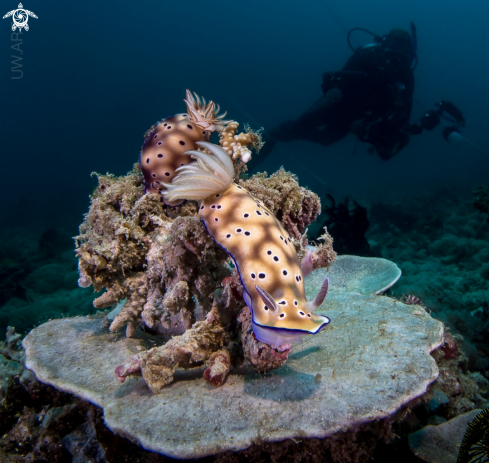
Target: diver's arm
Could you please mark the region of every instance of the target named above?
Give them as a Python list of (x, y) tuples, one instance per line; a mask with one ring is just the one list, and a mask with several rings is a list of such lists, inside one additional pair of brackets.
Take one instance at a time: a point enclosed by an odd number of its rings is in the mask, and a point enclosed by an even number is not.
[[(446, 127), (443, 136), (447, 138), (446, 133), (450, 134), (454, 131), (459, 131), (459, 128), (465, 126), (465, 119), (462, 113), (453, 103), (443, 100), (439, 103), (436, 103), (437, 109), (426, 110), (420, 119), (420, 125), (416, 124), (409, 125), (409, 133), (413, 135), (421, 134), (425, 130), (430, 131), (437, 127), (440, 123), (440, 119), (442, 118), (455, 124), (451, 127)], [(451, 116), (450, 118), (445, 116), (445, 112)]]

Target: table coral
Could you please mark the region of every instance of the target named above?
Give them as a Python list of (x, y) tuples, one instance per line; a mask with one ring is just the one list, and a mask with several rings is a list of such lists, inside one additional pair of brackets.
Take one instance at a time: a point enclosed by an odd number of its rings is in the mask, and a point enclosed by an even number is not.
[[(404, 202), (372, 206), (372, 224), (368, 238), (371, 243), (376, 243), (376, 254), (396, 262), (403, 270), (403, 279), (393, 289), (391, 294), (399, 298), (408, 295), (414, 295), (422, 301), (424, 306), (451, 328), (452, 332), (461, 334), (464, 338), (464, 349), (469, 359), (470, 368), (474, 370), (487, 371), (489, 367), (489, 285), (489, 226), (484, 216), (474, 209), (470, 203), (451, 190), (447, 190), (416, 197)], [(378, 206), (382, 206), (378, 213), (373, 212)]]
[[(333, 320), (332, 329), (311, 337), (304, 344), (292, 346), (286, 364), (272, 373), (258, 375), (246, 364), (231, 370), (222, 387), (214, 388), (200, 375), (213, 366), (204, 364), (191, 370), (179, 369), (173, 382), (156, 394), (149, 394), (148, 385), (140, 378), (131, 378), (121, 384), (113, 379), (112, 367), (138, 352), (145, 352), (151, 339), (147, 333), (138, 332), (135, 338), (125, 338), (119, 333), (108, 333), (102, 326), (100, 318), (81, 318), (54, 320), (37, 328), (24, 339), (28, 367), (42, 380), (72, 393), (86, 397), (103, 407), (105, 422), (115, 431), (131, 437), (144, 447), (177, 458), (198, 458), (227, 450), (234, 451), (247, 448), (254, 443), (268, 444), (321, 438), (330, 443), (346, 432), (351, 432), (351, 445), (339, 449), (335, 457), (318, 456), (339, 462), (362, 442), (353, 442), (361, 426), (370, 426), (374, 446), (380, 436), (375, 427), (380, 423), (390, 429), (390, 425), (400, 411), (426, 392), (427, 388), (438, 376), (438, 368), (430, 352), (443, 342), (443, 326), (422, 309), (385, 297), (372, 295), (390, 284), (383, 271), (376, 287), (366, 281), (367, 295), (361, 280), (365, 277), (374, 279), (372, 269), (348, 280), (355, 284), (332, 285), (324, 310)], [(306, 291), (309, 297), (316, 292), (323, 279), (322, 271), (317, 271), (306, 278)], [(340, 282), (346, 271), (336, 271), (332, 265), (331, 282)], [(225, 292), (232, 293), (232, 284), (222, 294), (225, 307)], [(374, 269), (379, 269), (378, 260), (374, 260)]]

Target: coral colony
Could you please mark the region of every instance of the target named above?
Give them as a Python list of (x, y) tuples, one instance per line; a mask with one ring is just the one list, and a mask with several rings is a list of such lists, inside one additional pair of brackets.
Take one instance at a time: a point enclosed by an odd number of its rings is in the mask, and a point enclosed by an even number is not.
[[(206, 363), (209, 367), (204, 376), (212, 384), (221, 385), (240, 349), (257, 371), (265, 372), (285, 363), (293, 341), (301, 342), (304, 336), (316, 334), (330, 322), (329, 318), (313, 313), (324, 301), (328, 288), (327, 276), (314, 300), (308, 302), (305, 297), (303, 277), (316, 268), (328, 266), (335, 258), (329, 235), (322, 236), (326, 243), (313, 250), (307, 248), (306, 229), (320, 211), (319, 199), (311, 192), (299, 186), (293, 176), (281, 170), (268, 179), (261, 176), (244, 181), (238, 178), (251, 157), (251, 150), (259, 150), (262, 144), (260, 133), (245, 127), (245, 132), (237, 134), (239, 124), (219, 114), (219, 106), (187, 91), (186, 100), (187, 112), (166, 118), (148, 130), (140, 155), (140, 168), (144, 177), (143, 182), (138, 168), (122, 179), (99, 175), (99, 186), (92, 198), (92, 206), (77, 238), (81, 286), (108, 290), (94, 302), (96, 307), (103, 308), (119, 304), (109, 328), (114, 332), (126, 325), (126, 336), (132, 337), (139, 324), (154, 333), (172, 338), (162, 346), (134, 355), (116, 369), (116, 377), (123, 382), (127, 376), (141, 374), (155, 393), (172, 381), (176, 367), (188, 368)], [(263, 344), (260, 362), (253, 358), (254, 347), (250, 343)], [(208, 142), (214, 130), (220, 135), (218, 146)], [(243, 340), (237, 342), (239, 323)]]

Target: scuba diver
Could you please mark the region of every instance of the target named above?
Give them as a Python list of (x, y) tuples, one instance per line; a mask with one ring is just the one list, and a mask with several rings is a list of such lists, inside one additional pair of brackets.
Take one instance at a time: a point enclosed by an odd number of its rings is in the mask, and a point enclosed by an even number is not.
[[(444, 101), (438, 105), (438, 109), (426, 111), (420, 121), (421, 125), (410, 124), (415, 81), (413, 71), (417, 63), (416, 53), (417, 43), (415, 24), (411, 22), (411, 34), (404, 29), (394, 29), (386, 35), (382, 37), (362, 28), (356, 28), (349, 31), (347, 38), (350, 47), (354, 52), (341, 71), (324, 72), (322, 86), (323, 96), (310, 108), (295, 121), (286, 121), (264, 134), (265, 145), (261, 151), (260, 159), (268, 155), (279, 141), (307, 140), (328, 146), (344, 138), (350, 133), (356, 134), (358, 140), (371, 144), (370, 152), (376, 151), (382, 160), (390, 159), (404, 148), (410, 142), (410, 135), (420, 134), (424, 129), (431, 130), (437, 126), (446, 113), (454, 118), (452, 127), (446, 127), (443, 135), (446, 139), (466, 123), (462, 114), (452, 103)], [(374, 43), (356, 49), (351, 45), (350, 37), (353, 32), (359, 30), (373, 35)]]

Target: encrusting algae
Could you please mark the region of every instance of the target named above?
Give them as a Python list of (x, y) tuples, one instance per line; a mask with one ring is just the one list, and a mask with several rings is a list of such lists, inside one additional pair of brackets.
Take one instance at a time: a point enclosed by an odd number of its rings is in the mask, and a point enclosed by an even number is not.
[[(263, 173), (233, 184), (238, 172), (245, 170), (250, 150), (262, 146), (260, 134), (248, 128), (246, 133), (236, 134), (238, 125), (218, 115), (218, 107), (187, 92), (187, 114), (177, 116), (195, 131), (205, 132), (206, 140), (214, 129), (220, 133), (220, 146), (198, 139), (182, 138), (181, 129), (162, 129), (171, 117), (157, 124), (147, 132), (141, 153), (140, 164), (124, 177), (98, 175), (99, 185), (92, 196), (91, 207), (76, 239), (80, 274), (79, 285), (85, 287), (93, 285), (96, 291), (106, 290), (93, 304), (99, 308), (124, 305), (110, 324), (111, 332), (126, 327), (126, 335), (132, 337), (138, 327), (163, 336), (167, 341), (164, 345), (133, 356), (116, 369), (119, 381), (132, 374), (142, 374), (154, 393), (171, 382), (175, 369), (206, 365), (205, 378), (213, 385), (222, 384), (229, 369), (244, 356), (257, 371), (265, 372), (286, 362), (291, 342), (322, 329), (330, 320), (311, 312), (323, 301), (327, 291), (327, 281), (315, 301), (306, 302), (303, 289), (303, 276), (316, 268), (328, 266), (335, 258), (330, 236), (325, 232), (324, 243), (312, 252), (307, 246), (306, 230), (320, 212), (320, 201), (316, 194), (298, 185), (296, 177), (282, 169), (268, 178)], [(174, 166), (169, 182), (160, 173), (169, 166)], [(163, 169), (158, 154), (168, 163)], [(164, 141), (161, 145), (150, 146), (155, 140)]]

